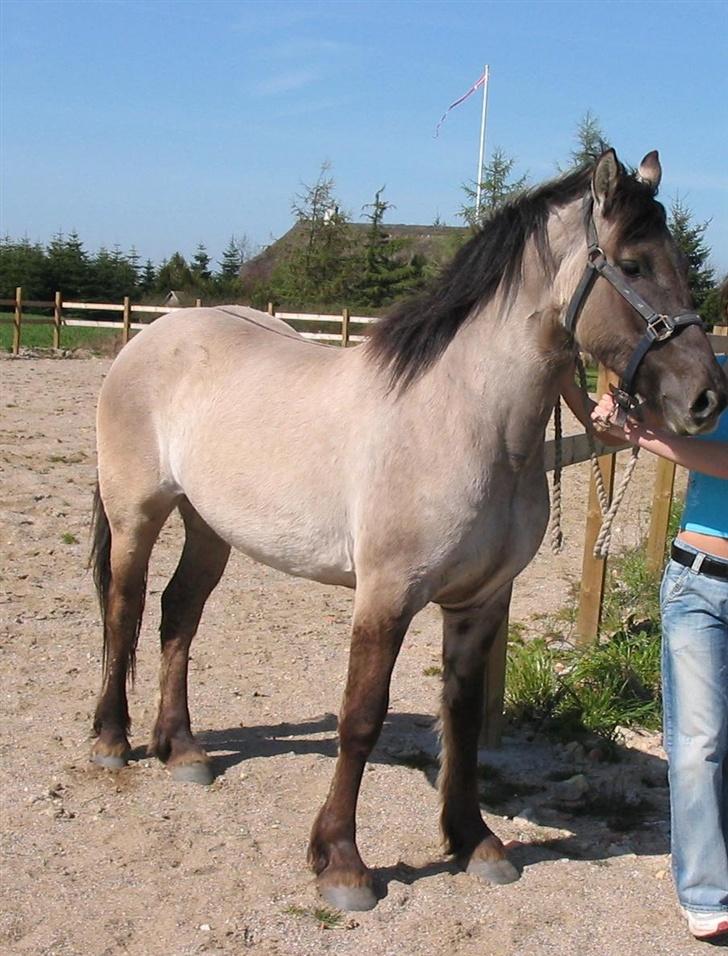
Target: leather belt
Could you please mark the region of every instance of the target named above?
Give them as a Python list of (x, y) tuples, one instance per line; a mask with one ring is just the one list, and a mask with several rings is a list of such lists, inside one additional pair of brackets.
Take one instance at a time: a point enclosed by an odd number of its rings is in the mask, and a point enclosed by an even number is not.
[(671, 548), (671, 559), (681, 565), (692, 568), (696, 563), (696, 558), (702, 557), (702, 560), (696, 568), (697, 572), (711, 576), (728, 580), (728, 562), (713, 558), (699, 552), (695, 553), (682, 548), (674, 542)]

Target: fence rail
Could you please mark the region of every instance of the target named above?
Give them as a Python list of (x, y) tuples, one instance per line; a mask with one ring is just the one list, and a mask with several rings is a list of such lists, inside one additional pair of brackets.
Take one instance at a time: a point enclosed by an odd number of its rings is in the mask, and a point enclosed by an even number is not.
[[(62, 344), (62, 331), (64, 327), (80, 327), (121, 330), (123, 345), (128, 342), (133, 332), (141, 330), (155, 319), (133, 322), (134, 315), (158, 317), (179, 310), (181, 306), (132, 305), (128, 296), (120, 303), (94, 303), (63, 300), (61, 293), (56, 291), (54, 300), (27, 300), (23, 298), (22, 287), (17, 287), (15, 298), (0, 298), (0, 309), (12, 308), (12, 315), (6, 318), (0, 310), (0, 323), (13, 325), (12, 353), (17, 355), (20, 351), (23, 325), (47, 325), (53, 327), (53, 348), (60, 349)], [(288, 322), (307, 339), (346, 346), (364, 341), (368, 325), (375, 321), (375, 317), (351, 315), (347, 308), (340, 314), (321, 314), (275, 311), (273, 304), (269, 303), (268, 312)], [(122, 321), (88, 319), (72, 317), (67, 314), (80, 312), (105, 313), (121, 313)], [(25, 316), (26, 309), (41, 309), (54, 311), (52, 317)], [(196, 299), (195, 307), (203, 306), (202, 299)]]
[[(123, 344), (128, 341), (133, 331), (142, 329), (151, 322), (132, 322), (133, 314), (156, 316), (179, 310), (179, 306), (154, 306), (132, 305), (127, 296), (121, 304), (64, 301), (59, 291), (52, 301), (23, 300), (22, 288), (18, 288), (14, 299), (0, 299), (0, 308), (13, 308), (12, 318), (4, 318), (0, 310), (0, 324), (12, 324), (14, 329), (12, 351), (18, 355), (23, 325), (53, 325), (53, 347), (60, 348), (63, 326), (71, 326), (121, 329)], [(586, 643), (597, 640), (603, 603), (607, 561), (593, 557), (593, 550), (601, 523), (594, 479), (591, 478), (587, 508), (581, 581), (576, 629), (577, 641)], [(284, 311), (276, 312), (271, 302), (267, 312), (287, 321), (307, 338), (345, 346), (365, 340), (368, 325), (375, 321), (373, 317), (353, 315), (345, 308), (341, 314), (312, 314)], [(653, 493), (647, 549), (647, 565), (657, 572), (664, 562), (676, 466), (660, 459)], [(507, 637), (507, 617), (490, 651), (486, 670), (485, 744), (497, 745), (501, 737)], [(562, 439), (562, 467), (585, 462), (591, 456), (587, 435), (574, 435)], [(602, 476), (610, 499), (617, 453), (629, 445), (607, 446), (597, 441), (596, 446)], [(63, 312), (121, 312), (121, 322), (71, 318)], [(728, 327), (719, 327), (708, 337), (715, 352), (728, 351)], [(555, 440), (545, 442), (546, 470), (554, 470)], [(26, 308), (53, 309), (53, 316), (47, 319), (22, 315)], [(597, 390), (599, 394), (607, 390), (609, 380), (606, 370), (600, 369)]]

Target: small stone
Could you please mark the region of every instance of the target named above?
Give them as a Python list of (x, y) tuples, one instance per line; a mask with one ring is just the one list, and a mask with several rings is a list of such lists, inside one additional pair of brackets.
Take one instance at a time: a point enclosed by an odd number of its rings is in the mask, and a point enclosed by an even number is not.
[(585, 759), (586, 753), (584, 746), (578, 741), (571, 741), (566, 744), (564, 749), (566, 754), (574, 761), (582, 761)]
[(667, 870), (661, 869), (655, 872), (655, 879), (660, 880), (658, 881), (663, 881), (667, 878), (668, 874)]
[(535, 808), (531, 807), (523, 807), (513, 819), (515, 823), (537, 823), (537, 816)]
[(198, 927), (201, 932), (205, 932), (206, 933), (211, 932), (211, 928), (210, 924), (204, 923)]
[(554, 790), (559, 800), (569, 802), (575, 802), (580, 800), (589, 792), (589, 782), (584, 774), (577, 774), (567, 779), (559, 782), (555, 785)]

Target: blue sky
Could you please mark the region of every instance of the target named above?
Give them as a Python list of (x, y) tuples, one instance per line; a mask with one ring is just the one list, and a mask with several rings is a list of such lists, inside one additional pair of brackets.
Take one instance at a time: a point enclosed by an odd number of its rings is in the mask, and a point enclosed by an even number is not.
[(663, 202), (680, 195), (699, 221), (712, 220), (706, 235), (717, 271), (728, 272), (728, 2), (622, 2), (459, 2), (391, 0), (384, 2), (274, 2), (130, 0), (0, 0), (1, 232), (45, 242), (57, 231), (77, 230), (89, 250), (117, 244), (158, 262), (178, 249), (189, 257), (201, 240), (216, 259), (233, 233), (263, 245), (289, 229), (293, 196), (316, 179), (322, 162), (330, 160), (340, 204), (356, 218), (380, 186), (395, 207), (389, 221), (457, 224), (463, 184), (476, 174), (480, 103), (476, 96), (452, 112), (437, 139), (433, 133), (440, 114), (491, 65), (487, 151), (498, 145), (517, 159), (517, 172), (537, 182), (551, 177), (568, 156), (579, 119), (590, 108), (624, 160), (635, 165), (651, 148), (659, 148), (663, 163)]

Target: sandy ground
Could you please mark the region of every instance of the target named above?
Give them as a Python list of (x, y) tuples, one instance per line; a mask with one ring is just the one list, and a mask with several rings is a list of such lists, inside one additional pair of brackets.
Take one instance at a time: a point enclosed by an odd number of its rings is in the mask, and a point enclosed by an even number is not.
[[(439, 678), (423, 672), (440, 662), (439, 614), (429, 607), (413, 623), (395, 675), (389, 720), (365, 773), (359, 816), (359, 846), (386, 894), (375, 910), (323, 928), (305, 851), (310, 824), (328, 789), (336, 752), (335, 719), (346, 666), (351, 594), (292, 579), (236, 555), (207, 607), (190, 666), (193, 723), (216, 760), (218, 777), (209, 789), (173, 783), (160, 763), (146, 758), (144, 747), (156, 706), (158, 599), (178, 556), (179, 538), (175, 521), (165, 531), (151, 563), (149, 600), (140, 646), (137, 684), (132, 695), (134, 761), (116, 775), (89, 765), (88, 737), (100, 673), (100, 622), (86, 562), (91, 493), (94, 481), (94, 405), (108, 360), (1, 359), (0, 363), (0, 695), (1, 880), (0, 951), (27, 954), (159, 954), (222, 953), (456, 956), (678, 956), (706, 950), (689, 937), (677, 912), (668, 872), (665, 767), (658, 736), (632, 736), (618, 765), (592, 764), (581, 753), (511, 732), (499, 751), (481, 753), (501, 791), (484, 792), (489, 824), (505, 841), (518, 841), (511, 854), (523, 877), (509, 887), (491, 888), (459, 872), (440, 852), (434, 771), (407, 765), (437, 751), (433, 717), (437, 710)], [(562, 608), (579, 573), (587, 470), (579, 465), (565, 475), (567, 553), (556, 559), (545, 548), (517, 584), (511, 616), (531, 626), (532, 615)], [(620, 829), (620, 820), (569, 813), (563, 780), (574, 775), (594, 793), (647, 807), (637, 829)], [(653, 463), (643, 461), (617, 524), (616, 543), (633, 540), (645, 530)]]

